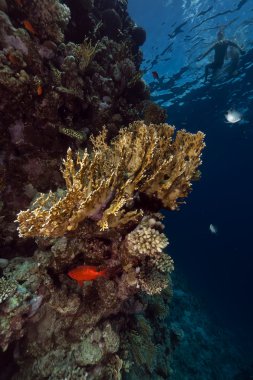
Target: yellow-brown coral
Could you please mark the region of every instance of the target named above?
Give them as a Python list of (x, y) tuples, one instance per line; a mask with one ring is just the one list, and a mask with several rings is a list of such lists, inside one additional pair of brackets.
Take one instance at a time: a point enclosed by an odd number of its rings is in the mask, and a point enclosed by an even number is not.
[(92, 46), (92, 44), (87, 38), (85, 39), (84, 39), (83, 43), (79, 45), (76, 45), (74, 51), (75, 51), (75, 55), (77, 58), (79, 62), (79, 68), (81, 71), (85, 71), (85, 70), (88, 66), (92, 60), (96, 53), (98, 49), (98, 44), (97, 44), (94, 46)]
[(160, 293), (169, 286), (170, 282), (169, 283), (169, 278), (167, 273), (163, 273), (155, 270), (155, 269), (151, 267), (149, 271), (144, 271), (140, 273), (139, 280), (139, 285), (141, 290), (149, 295), (159, 294)]
[(164, 234), (153, 228), (145, 226), (140, 225), (140, 227), (138, 227), (133, 231), (127, 235), (127, 243), (129, 252), (133, 255), (139, 256), (144, 255), (152, 257), (158, 253), (162, 252), (162, 249), (166, 247), (169, 243), (167, 238)]
[(174, 263), (171, 257), (162, 251), (169, 243), (167, 237), (156, 228), (164, 227), (159, 221), (159, 215), (155, 214), (151, 217), (145, 216), (135, 230), (134, 230), (127, 235), (125, 239), (125, 246), (126, 250), (123, 251), (124, 258), (123, 256), (124, 269), (127, 274), (126, 278), (129, 285), (129, 278), (131, 281), (133, 286), (137, 286), (148, 294), (154, 294), (159, 293), (168, 286), (168, 273), (171, 273), (174, 269)]
[(77, 131), (76, 130), (63, 127), (60, 127), (59, 130), (59, 132), (65, 135), (75, 139), (81, 142), (85, 140), (85, 136), (86, 137), (84, 133)]
[(199, 132), (195, 134), (188, 133), (184, 130), (178, 131), (173, 142), (174, 127), (167, 124), (151, 125), (147, 126), (141, 121), (136, 121), (127, 128), (122, 129), (110, 145), (106, 141), (106, 130), (104, 129), (101, 134), (91, 139), (93, 146), (93, 151), (90, 155), (86, 150), (82, 156), (79, 152), (75, 162), (70, 147), (64, 162), (63, 176), (66, 183), (66, 189), (62, 194), (56, 193), (42, 194), (28, 210), (19, 212), (17, 219), (19, 223), (19, 234), (24, 237), (47, 236), (55, 237), (62, 236), (68, 231), (75, 230), (84, 219), (89, 218), (97, 222), (101, 229), (117, 226), (122, 219), (126, 221), (135, 218), (140, 211), (136, 210), (126, 210), (125, 206), (129, 205), (137, 193), (144, 193), (151, 198), (159, 199), (163, 207), (174, 211), (178, 206), (178, 199), (186, 197), (191, 187), (191, 182), (201, 161), (200, 156), (204, 146), (203, 133)]
[(165, 253), (161, 253), (154, 255), (151, 259), (151, 263), (160, 271), (164, 273), (171, 273), (174, 269), (174, 263), (173, 259), (167, 254)]

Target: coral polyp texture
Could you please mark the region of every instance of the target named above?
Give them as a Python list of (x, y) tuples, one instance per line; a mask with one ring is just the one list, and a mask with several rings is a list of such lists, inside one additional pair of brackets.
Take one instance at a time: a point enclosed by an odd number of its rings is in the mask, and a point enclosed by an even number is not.
[(67, 26), (70, 20), (70, 11), (68, 7), (64, 4), (57, 0), (45, 0), (35, 1), (37, 0), (28, 1), (24, 0), (16, 3), (19, 3), (22, 10), (26, 15), (28, 20), (32, 23), (33, 27), (29, 29), (27, 28), (30, 33), (39, 35), (43, 40), (50, 39), (55, 42), (62, 42), (64, 38), (64, 30)]
[[(118, 227), (123, 223), (130, 222), (141, 210), (135, 209), (133, 214), (135, 199), (143, 194), (147, 195), (151, 200), (160, 200), (161, 206), (174, 211), (178, 206), (178, 200), (187, 196), (191, 186), (191, 182), (200, 163), (200, 155), (204, 145), (202, 132), (191, 134), (184, 131), (178, 131), (173, 139), (174, 128), (167, 124), (145, 126), (144, 122), (138, 121), (121, 130), (116, 138), (109, 145), (106, 141), (106, 130), (97, 136), (92, 138), (93, 150), (89, 154), (86, 149), (82, 154), (78, 153), (74, 161), (72, 151), (68, 149), (67, 157), (64, 161), (63, 175), (66, 185), (66, 189), (63, 194), (55, 193), (39, 196), (30, 209), (19, 213), (17, 219), (19, 223), (19, 235), (25, 237), (56, 237), (63, 236), (66, 232), (75, 230), (82, 221), (86, 219), (96, 220), (101, 229), (107, 229), (113, 227)], [(154, 233), (152, 229), (142, 231), (144, 241), (148, 239), (148, 235)], [(161, 248), (165, 244), (160, 237)], [(154, 240), (160, 236), (154, 235)]]

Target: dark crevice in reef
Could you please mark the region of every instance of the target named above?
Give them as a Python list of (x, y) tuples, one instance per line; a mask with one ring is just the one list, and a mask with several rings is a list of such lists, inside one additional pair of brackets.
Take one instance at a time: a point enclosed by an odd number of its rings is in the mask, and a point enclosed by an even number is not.
[(14, 356), (14, 352), (16, 344), (12, 343), (5, 352), (0, 351), (0, 380), (9, 380), (16, 371), (17, 373), (18, 367), (16, 363), (15, 364)]

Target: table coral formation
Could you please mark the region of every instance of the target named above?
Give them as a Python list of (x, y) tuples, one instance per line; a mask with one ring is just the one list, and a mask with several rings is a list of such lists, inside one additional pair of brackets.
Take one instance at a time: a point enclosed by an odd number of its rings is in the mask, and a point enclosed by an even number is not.
[[(198, 177), (204, 135), (200, 132), (192, 134), (164, 123), (165, 113), (148, 101), (149, 92), (140, 72), (141, 55), (139, 47), (145, 40), (147, 34), (128, 17), (126, 0), (65, 1), (53, 0), (30, 1), (26, 0), (0, 2), (0, 140), (3, 148), (0, 157), (0, 227), (1, 231), (0, 302), (0, 371), (8, 373), (11, 380), (34, 379), (108, 380), (144, 378), (149, 379), (169, 379), (172, 344), (166, 319), (172, 294), (170, 275), (174, 268), (174, 262), (167, 252), (168, 240), (165, 234), (160, 209), (176, 210), (191, 190), (191, 182)], [(89, 268), (104, 274), (91, 281), (85, 278), (78, 282), (68, 274), (78, 267)], [(67, 156), (63, 161), (61, 177), (59, 169), (67, 150)], [(3, 359), (12, 357), (10, 364)]]
[(48, 237), (56, 237), (64, 235), (68, 231), (75, 230), (81, 222), (87, 218), (98, 221), (98, 225), (104, 230), (112, 226), (121, 226), (122, 220), (129, 223), (135, 214), (130, 206), (139, 195), (146, 194), (152, 199), (160, 200), (162, 206), (172, 210), (178, 208), (178, 199), (187, 196), (192, 180), (200, 163), (200, 155), (204, 145), (202, 133), (192, 134), (182, 131), (178, 132), (174, 142), (172, 138), (174, 128), (166, 124), (146, 126), (143, 122), (135, 122), (126, 129), (122, 129), (117, 137), (108, 145), (106, 141), (106, 130), (92, 140), (93, 144), (93, 151), (90, 155), (86, 150), (83, 155), (78, 154), (75, 162), (70, 148), (64, 163), (63, 176), (65, 180), (67, 189), (63, 195), (52, 193), (40, 196), (29, 210), (20, 212), (18, 218), (20, 236), (29, 237), (43, 236)]

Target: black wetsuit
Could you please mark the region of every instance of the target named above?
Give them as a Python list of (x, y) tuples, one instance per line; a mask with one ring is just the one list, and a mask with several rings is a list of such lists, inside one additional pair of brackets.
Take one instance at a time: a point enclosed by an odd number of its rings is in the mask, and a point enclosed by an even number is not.
[(210, 69), (214, 70), (212, 71), (214, 72), (222, 67), (226, 56), (228, 47), (231, 46), (238, 48), (238, 46), (233, 42), (229, 40), (221, 40), (217, 42), (216, 42), (210, 50), (214, 49), (215, 53), (214, 57), (214, 61), (211, 63), (206, 65), (205, 72), (205, 80), (206, 80)]
[(228, 68), (228, 72), (230, 76), (235, 75), (237, 71), (239, 64), (240, 58), (240, 54), (238, 50), (239, 49), (233, 48), (235, 47), (230, 47), (229, 53), (230, 63)]

